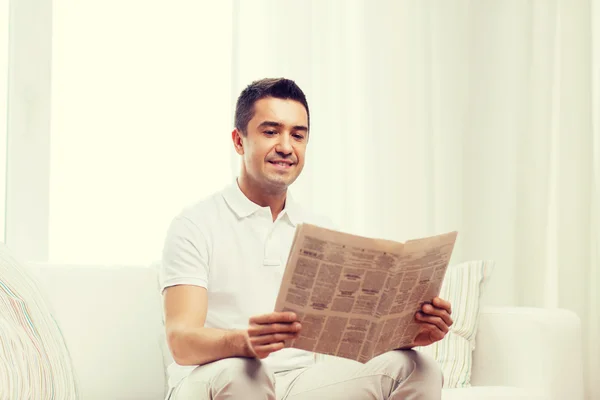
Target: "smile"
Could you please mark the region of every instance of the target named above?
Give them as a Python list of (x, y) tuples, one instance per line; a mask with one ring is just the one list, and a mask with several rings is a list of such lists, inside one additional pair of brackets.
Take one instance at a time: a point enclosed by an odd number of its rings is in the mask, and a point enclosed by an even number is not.
[(294, 165), (293, 163), (281, 161), (277, 161), (273, 162), (274, 161), (269, 161), (269, 163), (275, 166), (282, 168), (288, 168)]

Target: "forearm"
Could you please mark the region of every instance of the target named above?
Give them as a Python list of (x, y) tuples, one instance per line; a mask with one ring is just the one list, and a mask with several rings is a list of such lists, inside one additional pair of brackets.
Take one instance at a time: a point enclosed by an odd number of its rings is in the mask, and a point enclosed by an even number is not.
[(169, 345), (175, 362), (181, 365), (200, 365), (225, 358), (245, 356), (248, 352), (247, 347), (247, 343), (244, 331), (225, 330), (219, 329), (200, 327), (202, 328), (180, 328), (172, 329), (167, 333)]

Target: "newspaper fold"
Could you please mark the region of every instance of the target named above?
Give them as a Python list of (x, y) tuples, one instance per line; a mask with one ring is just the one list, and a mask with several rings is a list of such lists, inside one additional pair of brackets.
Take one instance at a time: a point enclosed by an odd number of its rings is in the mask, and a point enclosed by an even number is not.
[(302, 325), (302, 331), (297, 339), (286, 342), (286, 346), (365, 362), (387, 351), (408, 346), (413, 342), (419, 328), (413, 317), (423, 304), (438, 296), (455, 243), (457, 231), (402, 243), (386, 240), (367, 238), (331, 230), (308, 224), (300, 224), (297, 228), (274, 311), (292, 311), (297, 314)]

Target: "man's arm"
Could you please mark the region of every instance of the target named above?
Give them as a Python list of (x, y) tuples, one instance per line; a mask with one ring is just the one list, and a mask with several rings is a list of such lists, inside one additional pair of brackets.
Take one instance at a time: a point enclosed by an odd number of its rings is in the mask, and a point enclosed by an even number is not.
[(188, 285), (177, 285), (165, 288), (164, 295), (165, 318), (167, 341), (175, 362), (181, 365), (200, 365), (230, 357), (249, 357), (266, 358), (271, 352), (283, 349), (285, 340), (296, 338), (301, 327), (293, 313), (273, 313), (250, 318), (248, 330), (223, 330), (204, 327), (207, 311), (207, 289), (198, 286)]
[(165, 289), (164, 294), (165, 320), (167, 341), (175, 362), (181, 365), (199, 365), (224, 358), (243, 355), (245, 348), (245, 339), (241, 332), (204, 328), (207, 311), (207, 289), (198, 286), (186, 285), (176, 285)]

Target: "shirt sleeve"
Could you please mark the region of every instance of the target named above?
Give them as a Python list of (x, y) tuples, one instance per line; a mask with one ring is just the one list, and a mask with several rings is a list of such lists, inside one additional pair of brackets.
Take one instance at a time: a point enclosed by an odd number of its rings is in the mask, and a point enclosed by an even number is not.
[(198, 286), (208, 288), (209, 262), (209, 247), (206, 239), (200, 228), (188, 218), (181, 216), (177, 216), (171, 223), (167, 232), (162, 255), (159, 278), (161, 294), (168, 287), (182, 284)]

